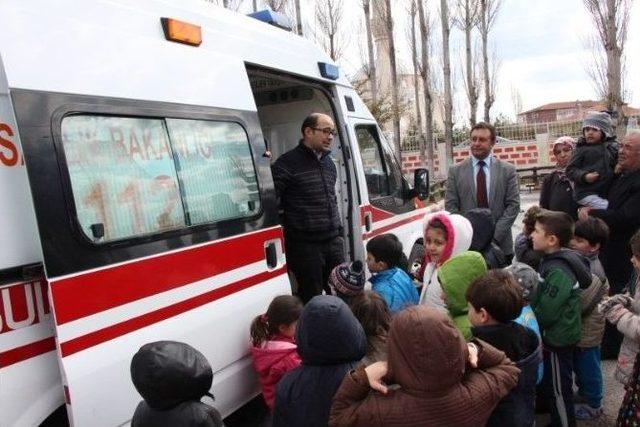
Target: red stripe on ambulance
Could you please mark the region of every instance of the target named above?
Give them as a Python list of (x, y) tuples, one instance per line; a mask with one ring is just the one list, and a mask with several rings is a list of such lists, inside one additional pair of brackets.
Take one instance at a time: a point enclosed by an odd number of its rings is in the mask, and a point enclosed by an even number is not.
[(272, 239), (283, 239), (282, 228), (277, 227), (201, 246), (85, 273), (75, 276), (58, 280), (52, 279), (51, 287), (56, 323), (60, 325), (117, 307), (122, 305), (167, 291), (265, 259), (264, 241)]
[(425, 214), (421, 213), (422, 214), (414, 215), (412, 216), (375, 229), (370, 232), (363, 235), (363, 240), (369, 239), (378, 235), (389, 231), (406, 224), (416, 221), (421, 221)]
[(270, 272), (265, 272), (230, 284), (186, 300), (163, 308), (93, 332), (65, 342), (61, 344), (61, 354), (65, 357), (134, 331), (178, 315), (253, 286), (257, 285), (282, 274), (286, 274), (286, 266)]
[(0, 352), (0, 369), (40, 355), (55, 350), (55, 340), (53, 337), (49, 337), (42, 340), (8, 350), (4, 352)]

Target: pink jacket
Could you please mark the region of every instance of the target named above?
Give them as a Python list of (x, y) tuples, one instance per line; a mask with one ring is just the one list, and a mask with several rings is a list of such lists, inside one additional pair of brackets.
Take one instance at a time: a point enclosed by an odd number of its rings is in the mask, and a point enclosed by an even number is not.
[(254, 368), (258, 374), (262, 389), (264, 400), (271, 411), (274, 405), (276, 385), (285, 374), (300, 365), (301, 360), (297, 352), (297, 347), (293, 339), (282, 335), (277, 335), (266, 341), (259, 347), (252, 346), (251, 351)]

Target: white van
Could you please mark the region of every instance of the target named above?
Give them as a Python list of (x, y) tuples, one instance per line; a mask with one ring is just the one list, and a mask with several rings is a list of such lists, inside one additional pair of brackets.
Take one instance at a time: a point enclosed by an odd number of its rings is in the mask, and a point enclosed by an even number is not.
[(373, 117), (332, 61), (308, 40), (263, 22), (200, 1), (124, 0), (7, 0), (0, 2), (0, 318), (0, 426), (36, 426), (64, 404), (72, 426), (110, 426), (128, 423), (140, 398), (130, 381), (129, 366), (132, 355), (143, 344), (160, 339), (188, 342), (202, 352), (213, 366), (216, 405), (226, 416), (260, 392), (248, 354), (249, 321), (264, 310), (275, 295), (291, 292), (270, 164), (298, 143), (302, 120), (311, 112), (330, 113), (339, 128), (332, 152), (339, 173), (337, 191), (349, 259), (364, 259), (364, 245), (371, 236), (392, 231), (400, 238), (407, 253), (418, 253), (428, 180), (426, 170), (417, 171), (416, 182), (409, 185)]

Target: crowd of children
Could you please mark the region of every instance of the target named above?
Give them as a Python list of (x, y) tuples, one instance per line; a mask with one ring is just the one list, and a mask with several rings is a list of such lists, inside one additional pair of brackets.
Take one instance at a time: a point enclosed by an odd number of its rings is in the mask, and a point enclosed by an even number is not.
[[(528, 237), (532, 249), (541, 255), (537, 269), (519, 261), (503, 269), (488, 269), (481, 253), (467, 250), (473, 231), (466, 218), (442, 212), (425, 218), (425, 264), (423, 281), (414, 280), (397, 264), (402, 248), (395, 236), (381, 235), (371, 239), (366, 247), (371, 289), (367, 291), (363, 262), (339, 264), (330, 275), (329, 287), (334, 295), (315, 296), (305, 307), (294, 295), (277, 296), (251, 324), (251, 354), (269, 413), (268, 426), (409, 426), (422, 425), (489, 426), (534, 426), (536, 409), (545, 408), (551, 413), (551, 426), (573, 426), (577, 419), (592, 419), (602, 415), (603, 383), (599, 349), (606, 319), (625, 335), (615, 377), (628, 388), (618, 419), (620, 425), (636, 425), (640, 408), (640, 289), (636, 286), (624, 293), (608, 298), (608, 284), (597, 254), (608, 239), (608, 227), (595, 217), (576, 222), (566, 213), (542, 210), (536, 214)], [(132, 379), (145, 400), (139, 405), (131, 424), (139, 426), (174, 417), (205, 420), (204, 425), (221, 425), (219, 413), (199, 401), (211, 385), (211, 369), (201, 354), (183, 343), (161, 342), (145, 345), (132, 360)], [(633, 267), (640, 272), (640, 231), (630, 240)], [(166, 382), (161, 373), (171, 371)], [(415, 285), (422, 285), (421, 298)], [(574, 381), (578, 392), (574, 398)]]

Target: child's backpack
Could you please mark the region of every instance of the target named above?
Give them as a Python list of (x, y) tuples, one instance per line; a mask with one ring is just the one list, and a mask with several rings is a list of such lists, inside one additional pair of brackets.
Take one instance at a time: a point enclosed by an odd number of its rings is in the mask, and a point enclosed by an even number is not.
[(138, 404), (131, 422), (131, 427), (147, 427), (163, 425), (181, 427), (224, 427), (220, 414), (215, 408), (199, 401), (204, 395), (214, 398), (209, 392), (212, 385), (213, 374), (209, 362), (199, 351), (185, 343), (170, 341), (159, 341), (143, 345), (133, 357), (130, 368), (132, 380), (136, 389), (140, 393), (144, 400)]

